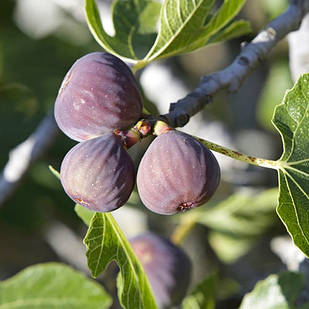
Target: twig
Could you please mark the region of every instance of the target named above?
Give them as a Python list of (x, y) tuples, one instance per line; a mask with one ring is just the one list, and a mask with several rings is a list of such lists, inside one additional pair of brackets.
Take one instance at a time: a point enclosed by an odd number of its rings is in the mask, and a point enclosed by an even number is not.
[(286, 11), (271, 22), (248, 44), (243, 46), (241, 53), (237, 57), (231, 65), (221, 71), (202, 77), (198, 86), (195, 90), (179, 101), (170, 105), (170, 111), (165, 116), (170, 126), (175, 127), (182, 127), (189, 121), (190, 117), (202, 110), (205, 105), (211, 102), (213, 96), (220, 90), (227, 89), (231, 92), (237, 91), (252, 69), (256, 67), (259, 62), (266, 57), (273, 47), (283, 38), (291, 32), (297, 30), (300, 26), (303, 16), (309, 12), (309, 0), (291, 0), (289, 6)]
[(9, 152), (9, 159), (0, 176), (0, 207), (15, 190), (33, 162), (37, 160), (47, 149), (53, 140), (58, 130), (53, 114), (50, 114), (44, 118), (36, 129), (26, 140)]

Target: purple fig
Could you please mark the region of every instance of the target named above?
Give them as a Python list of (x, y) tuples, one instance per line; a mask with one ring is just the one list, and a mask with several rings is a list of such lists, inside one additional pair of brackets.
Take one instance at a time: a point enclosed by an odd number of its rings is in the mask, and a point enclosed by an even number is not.
[(77, 141), (85, 140), (116, 129), (124, 129), (134, 124), (141, 115), (142, 109), (142, 105), (140, 93), (135, 79), (129, 67), (121, 60), (115, 56), (104, 52), (94, 52), (86, 55), (76, 61), (66, 75), (59, 91), (54, 110), (56, 122), (62, 131), (71, 138)]
[(69, 151), (62, 162), (60, 173), (61, 182), (66, 193), (77, 203), (91, 210), (101, 212), (105, 212), (114, 210), (125, 204), (133, 190), (135, 174), (133, 162), (124, 148), (119, 138), (112, 133), (106, 133), (105, 135), (82, 142), (78, 144)]
[(157, 137), (151, 144), (144, 155), (139, 166), (137, 176), (137, 186), (140, 197), (145, 206), (156, 213), (169, 215), (194, 208), (203, 204), (209, 200), (217, 189), (220, 179), (220, 169), (217, 160), (210, 150), (200, 142), (189, 135), (175, 130), (171, 130)]
[(151, 233), (147, 233), (138, 236), (130, 240), (132, 246), (134, 251), (141, 263), (146, 273), (153, 291), (156, 302), (160, 308), (165, 308), (179, 304), (186, 294), (188, 287), (190, 283), (192, 267), (190, 260), (184, 251), (180, 248), (176, 246), (168, 240)]

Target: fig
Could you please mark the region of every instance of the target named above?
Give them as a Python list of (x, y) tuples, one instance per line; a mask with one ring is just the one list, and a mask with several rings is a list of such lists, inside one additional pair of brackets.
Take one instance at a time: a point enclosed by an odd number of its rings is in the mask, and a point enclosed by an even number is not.
[(146, 273), (153, 291), (156, 302), (160, 308), (166, 308), (174, 305), (178, 305), (186, 294), (188, 287), (190, 283), (192, 267), (190, 260), (184, 251), (180, 248), (176, 246), (168, 240), (153, 233), (146, 233), (130, 239), (130, 242), (134, 251), (141, 263)]
[(104, 212), (115, 210), (126, 203), (134, 187), (135, 173), (133, 162), (124, 148), (120, 139), (112, 133), (107, 133), (99, 137), (82, 142), (73, 147), (66, 155), (61, 165), (60, 174), (61, 183), (67, 195), (77, 203), (93, 211)]
[(54, 112), (56, 121), (60, 129), (71, 138), (77, 141), (81, 141), (89, 139), (117, 129), (126, 129), (135, 123), (141, 115), (142, 109), (142, 103), (140, 94), (137, 83), (129, 67), (121, 60), (115, 56), (104, 52), (94, 52), (86, 55), (76, 61), (65, 76), (60, 89), (55, 103)]
[(197, 140), (188, 134), (174, 130), (171, 130), (156, 137), (145, 153), (139, 165), (137, 176), (137, 186), (140, 197), (145, 206), (155, 213), (169, 215), (184, 211), (200, 206), (209, 200), (215, 192), (220, 180), (220, 169), (217, 160), (210, 150)]

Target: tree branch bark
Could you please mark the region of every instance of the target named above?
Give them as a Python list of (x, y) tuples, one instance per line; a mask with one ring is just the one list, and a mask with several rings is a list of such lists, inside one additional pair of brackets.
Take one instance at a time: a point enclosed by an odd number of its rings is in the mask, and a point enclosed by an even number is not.
[(34, 161), (36, 161), (47, 149), (54, 139), (59, 130), (54, 118), (53, 113), (51, 113), (44, 118), (33, 133), (23, 142), (13, 149), (9, 154), (9, 159), (0, 176), (0, 206), (11, 196)]
[(309, 12), (309, 0), (291, 0), (290, 4), (285, 12), (272, 21), (249, 43), (243, 46), (241, 52), (236, 58), (233, 63), (226, 68), (222, 70), (203, 77), (195, 90), (179, 101), (171, 104), (169, 113), (164, 115), (168, 122), (173, 127), (182, 127), (189, 121), (190, 117), (194, 115), (204, 108), (204, 106), (211, 102), (213, 97), (219, 90), (226, 89), (231, 92), (237, 91), (252, 69), (256, 67), (260, 61), (264, 59), (275, 45), (289, 33), (298, 29), (305, 14)]

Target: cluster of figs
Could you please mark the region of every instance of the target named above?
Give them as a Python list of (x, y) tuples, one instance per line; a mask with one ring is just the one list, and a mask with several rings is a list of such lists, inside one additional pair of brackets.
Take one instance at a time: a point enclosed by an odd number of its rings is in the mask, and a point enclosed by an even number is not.
[[(60, 172), (61, 183), (68, 196), (77, 203), (91, 210), (101, 212), (113, 211), (126, 203), (134, 187), (136, 178), (137, 186), (140, 197), (145, 206), (156, 213), (168, 215), (194, 208), (206, 202), (214, 193), (220, 181), (220, 169), (214, 155), (199, 141), (187, 134), (169, 128), (161, 132), (152, 142), (144, 154), (136, 171), (133, 161), (127, 151), (128, 145), (122, 132), (126, 132), (142, 118), (142, 99), (137, 83), (129, 67), (120, 59), (108, 53), (96, 52), (84, 56), (75, 62), (64, 78), (56, 100), (54, 112), (57, 124), (64, 133), (79, 143), (68, 152), (62, 162)], [(151, 233), (146, 233), (130, 240), (132, 247), (144, 268), (150, 283), (159, 308), (166, 308), (180, 303), (189, 285), (191, 273), (191, 263), (185, 252), (166, 239)]]
[(137, 186), (140, 197), (144, 205), (155, 213), (169, 215), (194, 208), (207, 202), (214, 193), (219, 183), (220, 177), (220, 169), (216, 159), (209, 149), (196, 139), (185, 133), (175, 130), (166, 130), (152, 141), (142, 158), (136, 174), (134, 164), (128, 153), (121, 134), (115, 134), (133, 126), (142, 116), (142, 100), (138, 85), (129, 67), (121, 60), (115, 56), (104, 52), (95, 52), (86, 55), (76, 61), (65, 76), (56, 99), (54, 111), (56, 121), (60, 129), (71, 138), (80, 142), (67, 153), (61, 165), (60, 175), (62, 186), (69, 197), (79, 204), (91, 210), (101, 212), (113, 211), (126, 203), (134, 187), (136, 177)]

